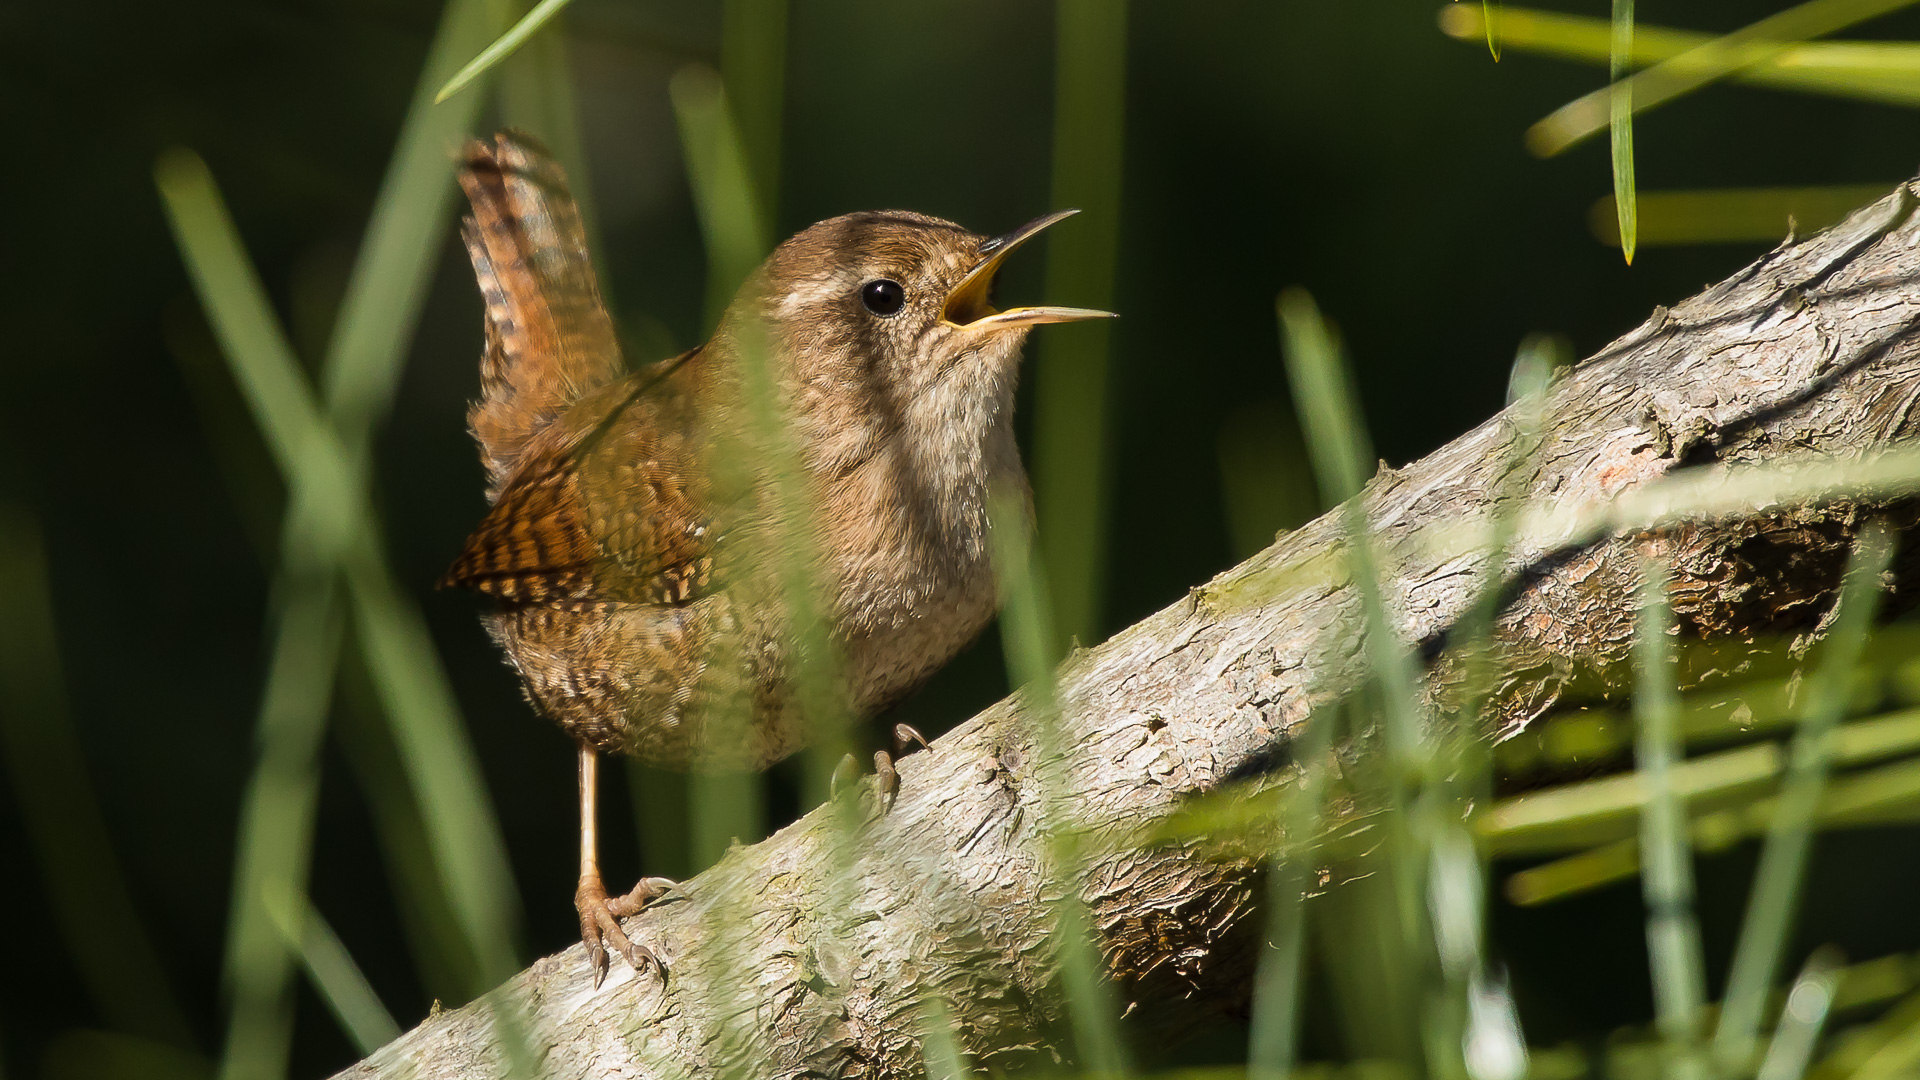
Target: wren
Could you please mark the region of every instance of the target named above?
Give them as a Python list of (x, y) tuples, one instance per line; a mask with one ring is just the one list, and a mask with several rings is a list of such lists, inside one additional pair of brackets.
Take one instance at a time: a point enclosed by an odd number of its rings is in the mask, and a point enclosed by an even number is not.
[[(740, 289), (708, 343), (670, 360), (628, 371), (598, 288), (577, 209), (559, 167), (531, 138), (509, 131), (467, 146), (459, 179), (473, 208), (462, 229), (486, 308), (480, 396), (468, 413), (487, 477), (490, 509), (441, 583), (483, 592), (496, 603), (483, 617), (534, 707), (578, 742), (582, 858), (575, 903), (596, 982), (606, 974), (609, 946), (639, 970), (658, 957), (625, 934), (619, 921), (673, 885), (655, 877), (610, 898), (600, 877), (595, 834), (598, 754), (616, 750), (664, 767), (764, 767), (803, 746), (809, 733), (794, 700), (795, 643), (780, 576), (791, 555), (815, 573), (846, 709), (868, 716), (913, 690), (979, 633), (997, 609), (989, 539), (989, 492), (1029, 500), (1011, 417), (1023, 342), (1032, 325), (1111, 317), (1105, 312), (1049, 305), (998, 310), (988, 300), (996, 272), (1019, 245), (1073, 211), (1052, 214), (994, 239), (908, 211), (855, 213), (817, 223), (779, 246)], [(790, 521), (769, 470), (737, 451), (752, 444), (748, 386), (766, 386), (785, 417), (809, 514)]]

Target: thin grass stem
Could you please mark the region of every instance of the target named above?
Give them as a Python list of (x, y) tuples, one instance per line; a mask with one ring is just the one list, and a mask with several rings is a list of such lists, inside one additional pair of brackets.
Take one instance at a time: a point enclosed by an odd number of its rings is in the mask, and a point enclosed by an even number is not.
[(1895, 540), (1885, 524), (1875, 520), (1862, 531), (1847, 570), (1824, 656), (1806, 691), (1805, 712), (1793, 742), (1787, 776), (1760, 863), (1736, 949), (1724, 1007), (1714, 1039), (1713, 1056), (1723, 1071), (1750, 1067), (1763, 1008), (1788, 942), (1809, 850), (1814, 816), (1825, 788), (1833, 750), (1832, 732), (1846, 707), (1846, 679), (1858, 663), (1882, 596), (1882, 575), (1891, 561)]
[[(1755, 187), (1636, 192), (1636, 241), (1639, 246), (1674, 246), (1722, 243), (1779, 242), (1784, 236), (1809, 235), (1837, 223), (1854, 211), (1886, 195), (1897, 184), (1881, 183), (1790, 187)], [(1588, 212), (1589, 230), (1604, 244), (1619, 245), (1619, 206), (1612, 195), (1596, 200)]]
[(1644, 865), (1642, 881), (1647, 917), (1646, 931), (1658, 1030), (1684, 1068), (1693, 1069), (1705, 992), (1704, 961), (1695, 904), (1686, 804), (1672, 782), (1673, 766), (1681, 752), (1676, 720), (1680, 709), (1672, 647), (1673, 620), (1665, 565), (1647, 557), (1642, 563), (1639, 622), (1634, 645), (1636, 677), (1637, 766), (1646, 800), (1640, 818), (1639, 850)]
[[(1427, 892), (1427, 866), (1421, 852), (1447, 830), (1440, 786), (1426, 783), (1430, 764), (1414, 656), (1397, 631), (1377, 564), (1363, 489), (1374, 459), (1351, 376), (1334, 334), (1305, 290), (1288, 289), (1277, 302), (1290, 385), (1320, 489), (1326, 499), (1340, 503), (1345, 561), (1360, 602), (1370, 676), (1382, 718), (1386, 804), (1385, 845), (1397, 924), (1390, 941), (1398, 964), (1415, 973), (1428, 996), (1422, 1011), (1429, 1017), (1440, 1015), (1427, 1008), (1437, 990)], [(1458, 1038), (1436, 1037), (1431, 1023), (1420, 1026), (1432, 1067), (1446, 1074), (1458, 1069)], [(1458, 1022), (1457, 1009), (1445, 1013)]]
[[(754, 202), (762, 211), (763, 224), (770, 228), (778, 216), (787, 49), (788, 0), (725, 0), (722, 15), (720, 70)], [(773, 236), (763, 237), (770, 248)]]
[(562, 12), (572, 0), (541, 0), (504, 33), (494, 40), (438, 87), (432, 99), (433, 104), (441, 104), (459, 93), (492, 68), (509, 57), (522, 46), (538, 31)]
[(1317, 835), (1327, 785), (1329, 756), (1340, 709), (1330, 706), (1310, 714), (1295, 738), (1291, 757), (1300, 764), (1300, 776), (1280, 801), (1278, 818), (1283, 842), (1268, 864), (1266, 945), (1256, 972), (1251, 1009), (1248, 1062), (1249, 1080), (1279, 1080), (1290, 1075), (1296, 1063), (1308, 910), (1305, 901), (1315, 857), (1310, 838)]
[[(1633, 110), (1640, 113), (1769, 59), (1802, 40), (1833, 33), (1856, 23), (1885, 15), (1910, 5), (1915, 0), (1810, 0), (1767, 17), (1632, 76), (1627, 82)], [(1609, 87), (1588, 94), (1564, 106), (1529, 128), (1526, 138), (1529, 149), (1542, 158), (1555, 155), (1609, 125), (1615, 88)]]
[(927, 1080), (970, 1080), (973, 1075), (955, 1037), (953, 1016), (951, 1010), (943, 999), (931, 995), (924, 999), (922, 1007), (922, 1021), (925, 1026), (921, 1041), (922, 1054)]
[(1346, 529), (1347, 559), (1362, 602), (1368, 633), (1368, 651), (1381, 686), (1387, 718), (1387, 744), (1396, 769), (1410, 776), (1418, 769), (1418, 752), (1423, 737), (1415, 708), (1418, 680), (1412, 655), (1394, 631), (1375, 563), (1364, 500), (1359, 497), (1375, 462), (1350, 375), (1331, 330), (1322, 319), (1311, 297), (1304, 290), (1291, 289), (1281, 295), (1278, 308), (1284, 337), (1288, 373), (1319, 486), (1328, 502), (1338, 502)]
[[(162, 161), (160, 177), (178, 232), (198, 235), (198, 253), (183, 240), (213, 322), (270, 443), (278, 439), (282, 466), (293, 492), (284, 537), (313, 536), (294, 576), (309, 580), (338, 551), (351, 516), (322, 514), (321, 509), (337, 509), (357, 480), (370, 427), (385, 414), (437, 254), (453, 196), (448, 148), (471, 127), (481, 102), (477, 98), (453, 109), (431, 109), (432, 87), (455, 62), (494, 34), (492, 5), (483, 0), (459, 0), (447, 6), (375, 204), (365, 244), (352, 272), (323, 367), (329, 413), (341, 438), (334, 444), (322, 424), (308, 424), (298, 415), (306, 395), (299, 379), (275, 381), (274, 371), (297, 372), (291, 357), (202, 164), (181, 154)], [(255, 781), (241, 848), (304, 861), (310, 838), (310, 813), (277, 814), (252, 799), (273, 803), (274, 784)], [(476, 942), (461, 956), (442, 957), (441, 968), (466, 971), (470, 993), (513, 968), (510, 948), (488, 947)], [(476, 861), (504, 866), (504, 851), (485, 796), (464, 800), (462, 810), (479, 812), (460, 828), (484, 852)], [(466, 882), (506, 882), (505, 873), (486, 874), (469, 858), (440, 844), (434, 860)], [(511, 928), (518, 908), (509, 888), (496, 887), (469, 894), (471, 902), (490, 906), (497, 923)], [(321, 585), (288, 587), (299, 601), (281, 609), (308, 626), (315, 625)], [(251, 930), (236, 926), (233, 939), (256, 943), (240, 951), (274, 950), (256, 916)], [(324, 722), (325, 700), (317, 695), (308, 698), (311, 725), (279, 724), (289, 732), (311, 728), (311, 742)], [(329, 684), (339, 630), (300, 646), (320, 650)], [(236, 883), (237, 914), (253, 909), (247, 898), (256, 895), (244, 865)], [(270, 963), (279, 988), (260, 987), (268, 1000), (284, 994), (284, 960)], [(263, 763), (279, 760), (293, 768), (301, 754), (263, 747)], [(311, 751), (306, 752), (304, 783), (312, 785)], [(237, 1014), (233, 1040), (249, 1041)], [(294, 459), (312, 466), (299, 474), (285, 466)], [(475, 973), (473, 955), (491, 958)], [(263, 704), (263, 725), (276, 710)], [(470, 922), (462, 927), (470, 939), (477, 928)]]
[[(1033, 482), (1039, 546), (1049, 571), (1059, 655), (1074, 641), (1091, 643), (1102, 637), (1102, 605), (1107, 573), (1106, 527), (1110, 498), (1108, 430), (1111, 326), (1105, 320), (1052, 333), (1034, 349)], [(1051, 196), (1054, 208), (1078, 207), (1085, 212), (1073, 225), (1050, 234), (1045, 283), (1047, 302), (1111, 308), (1119, 246), (1129, 11), (1126, 0), (1060, 0), (1055, 6), (1055, 87)]]
[(1638, 226), (1633, 131), (1633, 86), (1626, 77), (1631, 67), (1634, 27), (1634, 0), (1613, 0), (1610, 72), (1610, 132), (1612, 177), (1620, 244), (1625, 262), (1630, 266), (1637, 248)]
[(691, 64), (677, 71), (669, 86), (708, 260), (708, 279), (705, 325), (711, 331), (742, 284), (747, 280), (771, 248), (771, 228), (754, 186), (745, 150), (732, 115), (727, 92), (718, 74), (705, 65)]
[[(433, 89), (459, 62), (498, 33), (501, 14), (493, 0), (458, 0), (447, 5), (418, 80), (371, 214), (365, 240), (351, 272), (321, 369), (327, 413), (349, 466), (350, 478), (362, 484), (371, 430), (387, 412), (449, 226), (455, 193), (449, 149), (470, 133), (485, 99), (479, 94), (446, 108), (433, 108)], [(441, 919), (451, 909), (448, 893), (466, 892), (471, 902), (491, 906), (498, 931), (479, 931), (503, 940), (490, 947), (472, 939), (479, 926), (473, 919), (452, 921), (464, 943), (440, 945), (428, 967), (458, 976), (466, 994), (475, 994), (514, 968), (511, 943), (519, 909), (505, 867), (504, 845), (489, 800), (471, 797), (481, 785), (461, 728), (442, 676), (439, 695), (442, 738), (427, 738), (432, 764), (401, 758), (408, 775), (445, 768), (441, 762), (468, 762), (468, 775), (454, 782), (467, 792), (462, 810), (478, 815), (451, 831), (467, 833), (456, 850), (448, 847), (445, 826), (435, 836), (421, 819), (434, 811), (406, 791), (375, 797), (387, 811), (375, 816), (389, 860), (426, 858), (419, 871), (397, 877), (416, 921)], [(310, 531), (315, 507), (292, 499), (282, 534)], [(416, 838), (428, 838), (427, 852), (409, 851)], [(398, 730), (410, 718), (389, 715), (399, 745)], [(410, 677), (432, 680), (436, 664)], [(363, 786), (380, 782), (378, 777), (362, 774)]]
[(267, 908), (287, 944), (298, 955), (316, 991), (361, 1054), (365, 1056), (399, 1036), (400, 1029), (365, 978), (363, 972), (321, 914), (305, 898), (294, 896), (268, 901)]
[(396, 745), (363, 660), (354, 660), (342, 666), (339, 689), (340, 701), (333, 732), (366, 801), (388, 880), (393, 883), (400, 918), (420, 985), (430, 997), (446, 1001), (461, 1000), (480, 980), (467, 940), (451, 906)]
[(184, 255), (235, 374), (294, 493), (293, 522), (312, 523), (312, 529), (289, 529), (291, 566), (344, 569), (361, 644), (391, 722), (454, 907), (485, 981), (502, 978), (517, 967), (511, 942), (518, 909), (497, 824), (443, 671), (417, 613), (394, 585), (381, 557), (377, 530), (351, 455), (317, 408), (203, 163), (183, 151), (162, 158), (158, 179)]
[(1801, 1080), (1805, 1075), (1833, 1005), (1841, 976), (1843, 959), (1838, 949), (1825, 946), (1811, 954), (1788, 992), (1785, 1004), (1756, 1080)]
[[(1920, 43), (1891, 41), (1798, 42), (1727, 75), (1729, 81), (1796, 92), (1909, 106), (1920, 105)], [(1504, 44), (1515, 49), (1574, 61), (1607, 65), (1612, 57), (1610, 20), (1531, 9), (1506, 7), (1501, 14), (1501, 36)], [(1631, 62), (1636, 68), (1668, 60), (1716, 40), (1719, 35), (1636, 23)], [(1484, 16), (1468, 6), (1451, 5), (1441, 11), (1440, 28), (1456, 40), (1479, 42), (1485, 33)]]
[(329, 419), (356, 461), (364, 460), (366, 434), (387, 415), (451, 226), (456, 193), (452, 150), (472, 133), (486, 99), (481, 94), (450, 108), (432, 106), (433, 85), (465, 55), (498, 31), (497, 0), (449, 0), (443, 11), (375, 199), (322, 362), (319, 382)]
[(1044, 570), (1029, 543), (1023, 501), (1013, 492), (999, 491), (991, 495), (990, 528), (994, 568), (1000, 594), (1002, 639), (1010, 681), (1017, 686), (1035, 744), (1032, 765), (1042, 803), (1041, 827), (1046, 837), (1045, 879), (1057, 883), (1062, 894), (1054, 909), (1061, 980), (1069, 1017), (1087, 1071), (1123, 1077), (1130, 1071), (1116, 1020), (1118, 1013), (1112, 988), (1105, 978), (1094, 929), (1079, 890), (1083, 866), (1073, 822), (1071, 750), (1061, 737), (1060, 703), (1054, 678), (1054, 630)]

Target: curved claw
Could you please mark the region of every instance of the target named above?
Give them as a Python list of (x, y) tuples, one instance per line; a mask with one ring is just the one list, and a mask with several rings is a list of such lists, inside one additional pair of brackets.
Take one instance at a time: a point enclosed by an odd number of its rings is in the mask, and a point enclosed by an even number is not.
[(930, 748), (928, 741), (918, 730), (907, 724), (901, 723), (895, 725), (892, 731), (892, 753), (895, 758), (907, 756), (909, 745), (917, 743), (923, 749)]

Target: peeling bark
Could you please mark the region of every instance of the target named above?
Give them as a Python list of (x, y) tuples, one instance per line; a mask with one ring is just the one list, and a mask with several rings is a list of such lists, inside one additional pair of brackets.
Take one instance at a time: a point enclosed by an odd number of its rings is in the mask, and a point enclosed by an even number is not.
[[(981, 1065), (1011, 1067), (1057, 1056), (1062, 1007), (1054, 985), (1053, 886), (1044, 882), (1035, 741), (1018, 697), (1001, 702), (902, 763), (902, 794), (890, 814), (865, 820), (845, 866), (829, 852), (835, 828), (820, 810), (759, 845), (737, 850), (687, 886), (687, 896), (626, 921), (669, 965), (669, 981), (616, 969), (597, 992), (579, 947), (541, 961), (478, 1004), (437, 1014), (342, 1077), (460, 1077), (498, 1073), (504, 1059), (491, 1008), (517, 1009), (550, 1077), (918, 1076), (921, 1001), (938, 995), (957, 1019), (961, 1044)], [(1912, 438), (1920, 392), (1920, 343), (1908, 332), (1920, 310), (1920, 228), (1911, 184), (1817, 238), (1785, 245), (1699, 296), (1654, 316), (1553, 386), (1538, 455), (1516, 461), (1514, 423), (1498, 416), (1414, 465), (1379, 475), (1364, 494), (1392, 607), (1407, 642), (1438, 638), (1488, 583), (1482, 558), (1436, 555), (1438, 531), (1514, 497), (1571, 505), (1606, 499), (1683, 467), (1772, 461), (1803, 453), (1856, 454)], [(1188, 799), (1236, 777), (1275, 772), (1308, 709), (1350, 691), (1365, 674), (1358, 602), (1337, 561), (1338, 522), (1325, 516), (1096, 649), (1076, 652), (1059, 672), (1074, 826), (1108, 847), (1072, 885), (1090, 906), (1122, 999), (1157, 1016), (1241, 1002), (1254, 956), (1256, 877), (1247, 863), (1119, 842)], [(1773, 508), (1751, 519), (1604, 540), (1577, 550), (1515, 550), (1502, 572), (1520, 583), (1497, 623), (1506, 663), (1492, 734), (1510, 733), (1564, 698), (1617, 693), (1625, 678), (1637, 559), (1648, 550), (1671, 563), (1683, 632), (1735, 644), (1757, 634), (1817, 628), (1859, 523), (1883, 513), (1912, 533), (1917, 513), (1904, 504)]]

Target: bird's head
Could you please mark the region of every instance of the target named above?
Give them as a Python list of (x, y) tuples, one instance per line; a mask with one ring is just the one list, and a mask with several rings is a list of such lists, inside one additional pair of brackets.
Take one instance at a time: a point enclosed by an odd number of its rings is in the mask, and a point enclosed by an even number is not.
[(996, 308), (994, 282), (1007, 258), (1025, 242), (1076, 211), (1054, 212), (1002, 236), (986, 237), (939, 218), (899, 211), (854, 213), (815, 224), (784, 243), (765, 261), (730, 309), (721, 333), (745, 341), (749, 318), (762, 328), (772, 369), (787, 380), (799, 424), (837, 445), (840, 452), (809, 439), (828, 459), (862, 452), (861, 443), (904, 431), (915, 445), (935, 447), (979, 437), (1008, 411), (1018, 374), (1020, 351), (1029, 329), (1038, 324), (1111, 318), (1107, 311), (1048, 305)]

